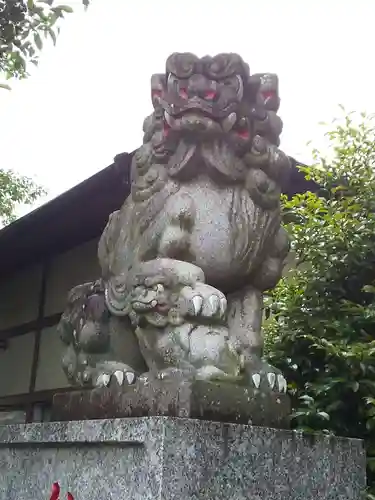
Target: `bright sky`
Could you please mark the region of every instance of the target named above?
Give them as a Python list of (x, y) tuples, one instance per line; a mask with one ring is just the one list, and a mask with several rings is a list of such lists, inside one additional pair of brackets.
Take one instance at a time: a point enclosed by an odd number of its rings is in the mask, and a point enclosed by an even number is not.
[(274, 72), (279, 75), (282, 104), (280, 110), (284, 123), (281, 149), (302, 161), (309, 161), (307, 141), (319, 142), (322, 132), (319, 122), (329, 120), (338, 114), (337, 106), (340, 102), (349, 110), (375, 112), (374, 30), (375, 0), (136, 0), (94, 0), (88, 11), (84, 13), (79, 0), (57, 2), (71, 5), (77, 10), (64, 21), (56, 47), (46, 46), (42, 53), (40, 65), (28, 80), (14, 83), (12, 92), (0, 91), (0, 107), (1, 167), (10, 168), (33, 177), (47, 188), (50, 199), (109, 165), (116, 154), (124, 151), (131, 152), (141, 144), (143, 119), (151, 110), (149, 81), (152, 73), (163, 71), (166, 57), (173, 52), (189, 51), (201, 56), (223, 52), (238, 52), (249, 64), (252, 72)]

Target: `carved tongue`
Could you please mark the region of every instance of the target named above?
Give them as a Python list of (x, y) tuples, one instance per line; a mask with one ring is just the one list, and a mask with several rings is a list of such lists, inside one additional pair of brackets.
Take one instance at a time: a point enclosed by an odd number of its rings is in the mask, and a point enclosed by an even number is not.
[(237, 116), (235, 112), (231, 112), (226, 118), (222, 120), (222, 127), (224, 131), (225, 132), (229, 132), (233, 127), (236, 122), (237, 118)]

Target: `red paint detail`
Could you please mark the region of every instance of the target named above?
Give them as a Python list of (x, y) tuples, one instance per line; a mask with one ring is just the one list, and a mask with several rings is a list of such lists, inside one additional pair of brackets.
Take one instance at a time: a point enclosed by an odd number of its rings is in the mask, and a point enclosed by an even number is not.
[(51, 493), (50, 500), (58, 500), (59, 498), (60, 491), (60, 487), (58, 482), (54, 482), (56, 483), (53, 483)]
[(152, 97), (160, 97), (162, 95), (162, 91), (157, 89), (153, 89), (155, 90), (152, 90)]
[(186, 99), (188, 98), (187, 89), (185, 88), (180, 88), (179, 90), (179, 94), (182, 98)]
[(240, 130), (242, 131), (238, 131), (237, 133), (239, 136), (240, 137), (244, 139), (249, 139), (250, 135), (248, 130)]
[(67, 500), (74, 500), (74, 499), (73, 495), (69, 492), (67, 494)]
[(168, 136), (169, 132), (171, 128), (166, 121), (165, 123), (164, 121), (163, 133), (165, 137)]
[(210, 90), (205, 93), (205, 98), (209, 100), (213, 100), (216, 96), (216, 92), (214, 90)]
[(264, 100), (264, 101), (268, 101), (267, 100), (276, 96), (276, 93), (273, 91), (263, 91), (265, 92), (261, 92), (262, 96)]

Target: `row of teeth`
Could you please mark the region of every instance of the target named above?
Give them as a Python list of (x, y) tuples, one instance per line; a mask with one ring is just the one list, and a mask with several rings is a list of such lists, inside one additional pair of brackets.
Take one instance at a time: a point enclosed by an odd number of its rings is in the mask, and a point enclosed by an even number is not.
[[(280, 374), (276, 375), (275, 373), (269, 372), (271, 373), (267, 373), (267, 378), (269, 385), (271, 389), (274, 389), (277, 384), (277, 386), (279, 391), (283, 393), (286, 393), (287, 389), (287, 383), (285, 378)], [(254, 384), (256, 388), (259, 388), (261, 381), (261, 375), (257, 373), (256, 373), (252, 375), (252, 379)]]
[[(135, 378), (135, 374), (131, 372), (125, 372), (118, 370), (113, 373), (113, 376), (116, 378), (119, 385), (122, 386), (126, 378), (126, 380), (129, 386), (130, 385), (134, 382)], [(99, 375), (96, 381), (96, 386), (101, 387), (105, 386), (105, 387), (109, 386), (110, 380), (111, 380), (111, 376), (112, 375), (103, 373)]]
[[(237, 115), (235, 112), (231, 112), (226, 118), (221, 121), (221, 125), (224, 132), (228, 132), (232, 129), (235, 124), (237, 120)], [(172, 129), (175, 125), (176, 120), (166, 111), (165, 110), (164, 115), (165, 120)]]

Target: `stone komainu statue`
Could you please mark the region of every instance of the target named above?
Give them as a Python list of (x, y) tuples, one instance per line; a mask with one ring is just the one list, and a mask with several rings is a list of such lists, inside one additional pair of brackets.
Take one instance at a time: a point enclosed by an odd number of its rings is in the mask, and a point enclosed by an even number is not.
[[(137, 378), (141, 380), (179, 376), (208, 380), (225, 379), (229, 382), (247, 385), (261, 391), (286, 392), (286, 383), (284, 377), (261, 359), (263, 342), (261, 328), (263, 292), (275, 286), (280, 277), (289, 246), (287, 235), (280, 225), (280, 189), (290, 169), (288, 157), (278, 149), (282, 123), (277, 114), (279, 103), (277, 76), (272, 74), (250, 74), (248, 65), (235, 53), (202, 58), (186, 53), (171, 55), (167, 61), (165, 74), (152, 75), (151, 93), (154, 112), (144, 121), (144, 144), (133, 156), (131, 193), (120, 210), (112, 214), (99, 243), (99, 258), (102, 270), (101, 280), (73, 288), (59, 326), (62, 338), (67, 345), (62, 365), (70, 381), (82, 385), (132, 384)], [(145, 361), (144, 373), (137, 373), (125, 353), (135, 338), (138, 355)]]

